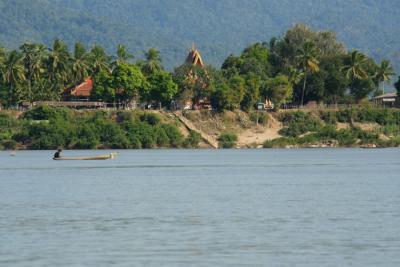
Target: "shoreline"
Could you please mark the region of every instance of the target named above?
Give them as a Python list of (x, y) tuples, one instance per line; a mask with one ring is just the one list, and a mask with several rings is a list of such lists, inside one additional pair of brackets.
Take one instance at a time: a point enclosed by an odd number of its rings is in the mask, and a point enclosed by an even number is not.
[(218, 149), (226, 148), (249, 149), (260, 149), (281, 148), (285, 149), (314, 148), (357, 148), (370, 149), (394, 147), (400, 147), (400, 109), (378, 109), (370, 107), (354, 109), (333, 110), (287, 110), (280, 112), (245, 112), (238, 110), (219, 113), (205, 110), (195, 111), (174, 111), (146, 110), (122, 111), (82, 111), (44, 107), (41, 107), (18, 114), (0, 111), (1, 126), (0, 131), (0, 150), (54, 150), (60, 147), (66, 150), (79, 150), (136, 149)]

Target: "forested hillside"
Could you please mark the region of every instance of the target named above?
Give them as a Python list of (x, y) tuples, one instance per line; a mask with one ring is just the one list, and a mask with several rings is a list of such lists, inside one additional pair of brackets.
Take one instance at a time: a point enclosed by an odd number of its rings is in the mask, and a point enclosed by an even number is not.
[(247, 1), (235, 0), (145, 0), (23, 0), (0, 0), (0, 45), (10, 48), (14, 48), (23, 42), (34, 41), (49, 44), (56, 38), (64, 39), (70, 44), (79, 41), (89, 44), (97, 43), (103, 45), (110, 51), (114, 51), (117, 44), (124, 43), (137, 57), (141, 56), (143, 50), (153, 47), (160, 49), (165, 63), (168, 67), (180, 64), (183, 60), (188, 49), (194, 41), (203, 53), (206, 62), (218, 65), (231, 53), (238, 53), (250, 43), (269, 40), (272, 36), (281, 36), (285, 30), (297, 23), (306, 23), (316, 29), (336, 31), (340, 40), (346, 43), (349, 48), (360, 49), (376, 59), (386, 58), (392, 60), (400, 70), (400, 28), (398, 22), (399, 1), (385, 0), (378, 1), (366, 0), (335, 1), (329, 0), (301, 0), (293, 1), (251, 0)]

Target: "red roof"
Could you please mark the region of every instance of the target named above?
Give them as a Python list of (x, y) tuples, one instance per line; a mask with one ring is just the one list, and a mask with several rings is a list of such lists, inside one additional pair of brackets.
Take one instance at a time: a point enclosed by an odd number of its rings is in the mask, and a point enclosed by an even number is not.
[(80, 97), (90, 97), (93, 89), (93, 81), (91, 77), (90, 77), (87, 79), (82, 83), (74, 87), (69, 88), (64, 91), (64, 94), (67, 94), (71, 96)]

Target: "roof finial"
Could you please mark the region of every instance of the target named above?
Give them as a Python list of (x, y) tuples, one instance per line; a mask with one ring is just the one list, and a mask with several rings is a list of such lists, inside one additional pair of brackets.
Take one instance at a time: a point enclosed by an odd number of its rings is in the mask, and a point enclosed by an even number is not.
[(192, 45), (192, 51), (195, 51), (196, 49), (195, 42), (193, 42)]

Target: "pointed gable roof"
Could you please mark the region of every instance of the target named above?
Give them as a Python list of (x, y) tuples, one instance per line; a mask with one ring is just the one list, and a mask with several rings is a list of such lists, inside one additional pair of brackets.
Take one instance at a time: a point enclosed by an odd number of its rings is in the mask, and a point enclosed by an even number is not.
[(205, 65), (201, 56), (200, 52), (196, 49), (194, 43), (192, 47), (190, 50), (186, 60), (186, 63), (199, 66), (199, 67), (204, 68), (205, 66)]
[(64, 91), (64, 94), (71, 96), (78, 97), (90, 97), (93, 89), (93, 81), (91, 77), (89, 77), (82, 83), (76, 86), (72, 87), (69, 88)]

